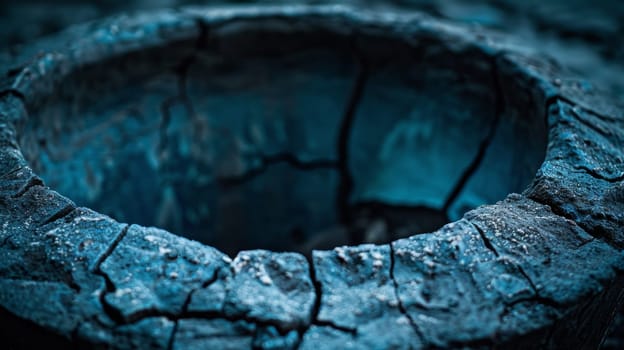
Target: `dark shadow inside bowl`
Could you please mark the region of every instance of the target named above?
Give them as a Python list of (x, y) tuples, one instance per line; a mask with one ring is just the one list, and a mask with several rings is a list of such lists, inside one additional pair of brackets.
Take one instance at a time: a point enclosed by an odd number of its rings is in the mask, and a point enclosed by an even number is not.
[[(418, 233), (431, 232), (479, 205), (496, 202), (512, 192), (520, 192), (530, 183), (543, 159), (546, 146), (545, 125), (508, 103), (501, 90), (500, 77), (491, 58), (475, 49), (452, 50), (444, 40), (428, 36), (408, 41), (392, 34), (365, 32), (349, 36), (315, 25), (300, 28), (236, 22), (217, 29), (198, 45), (195, 40), (182, 41), (96, 62), (73, 71), (34, 111), (20, 141), (26, 158), (47, 185), (78, 203), (125, 222), (154, 226), (215, 246), (230, 254), (254, 248), (302, 251), (366, 242), (381, 243)], [(185, 47), (189, 54), (173, 64), (160, 58)]]

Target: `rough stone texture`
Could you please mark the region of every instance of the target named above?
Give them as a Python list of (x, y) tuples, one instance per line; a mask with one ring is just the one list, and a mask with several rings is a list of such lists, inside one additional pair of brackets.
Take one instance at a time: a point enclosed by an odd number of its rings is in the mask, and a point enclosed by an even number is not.
[(114, 287), (105, 294), (104, 301), (115, 313), (122, 322), (131, 323), (139, 319), (152, 315), (167, 315), (172, 318), (182, 313), (191, 292), (206, 282), (213, 280), (218, 271), (225, 266), (224, 258), (228, 257), (213, 248), (191, 241), (180, 241), (180, 237), (158, 229), (141, 227), (132, 225), (117, 244), (111, 254), (100, 264), (99, 269), (107, 278)]
[[(45, 187), (28, 168), (22, 168), (4, 176), (2, 184), (2, 257), (2, 287), (0, 293), (4, 311), (12, 313), (19, 318), (36, 324), (46, 330), (52, 330), (65, 339), (81, 333), (77, 330), (88, 318), (98, 323), (100, 318), (107, 319), (99, 298), (105, 287), (105, 281), (93, 271), (101, 255), (124, 227), (109, 218), (85, 208), (75, 208), (72, 202)], [(36, 341), (25, 336), (15, 340), (17, 345)], [(54, 343), (66, 341), (55, 338)]]
[[(624, 180), (623, 125), (622, 119), (616, 116), (601, 116), (564, 101), (556, 100), (549, 108), (548, 119), (552, 140), (549, 144), (549, 155), (537, 176), (535, 182), (528, 192), (529, 197), (552, 206), (556, 212), (577, 222), (586, 230), (620, 248), (624, 247), (624, 236), (621, 228), (624, 221), (624, 210), (622, 198), (624, 191), (622, 180)], [(561, 174), (567, 174), (566, 179)]]
[[(496, 41), (494, 36), (417, 15), (378, 15), (340, 7), (260, 9), (253, 7), (234, 10), (207, 11), (200, 9), (112, 19), (97, 25), (79, 27), (39, 42), (15, 57), (22, 65), (5, 76), (0, 110), (0, 314), (3, 336), (22, 347), (187, 348), (363, 348), (511, 347), (594, 348), (599, 345), (622, 296), (624, 281), (621, 228), (622, 178), (621, 131), (622, 109), (549, 64)], [(251, 30), (254, 40), (282, 38), (291, 47), (334, 36), (336, 43), (352, 42), (357, 49), (359, 69), (344, 108), (343, 123), (357, 116), (357, 106), (365, 100), (367, 69), (378, 69), (390, 50), (405, 45), (433, 58), (474, 57), (475, 72), (490, 72), (478, 96), (495, 105), (482, 120), (498, 119), (517, 140), (528, 134), (545, 132), (542, 120), (547, 115), (548, 147), (545, 160), (528, 191), (468, 212), (463, 218), (436, 231), (380, 245), (364, 245), (313, 252), (311, 265), (298, 253), (274, 253), (262, 250), (240, 252), (234, 260), (214, 249), (158, 229), (123, 224), (74, 203), (46, 186), (21, 155), (22, 139), (46, 105), (49, 94), (60, 91), (58, 85), (103, 62), (116, 62), (115, 68), (166, 51), (153, 65), (140, 66), (131, 78), (142, 80), (156, 67), (177, 67), (198, 49), (235, 56), (246, 52), (245, 36)], [(496, 154), (501, 155), (508, 145), (496, 139), (497, 129), (483, 135), (464, 177), (469, 180), (488, 157), (489, 145), (499, 144)], [(336, 158), (344, 160), (349, 138), (344, 139)], [(538, 166), (539, 153), (527, 152), (526, 160)], [(314, 33), (303, 41), (287, 33)], [(456, 199), (470, 181), (458, 181)], [(112, 78), (108, 90), (124, 82)], [(274, 55), (285, 49), (268, 47)], [(448, 83), (458, 79), (450, 70)], [(487, 183), (487, 174), (477, 182)], [(284, 162), (300, 164), (288, 157)], [(349, 168), (338, 164), (339, 172)]]
[(259, 323), (273, 324), (282, 330), (291, 330), (299, 328), (309, 323), (311, 310), (314, 300), (314, 290), (308, 274), (309, 269), (306, 259), (298, 253), (275, 253), (267, 251), (255, 251), (247, 252), (243, 251), (236, 256), (231, 265), (232, 275), (226, 279), (226, 294), (224, 304), (224, 312), (227, 316), (244, 318), (255, 320)]
[[(318, 312), (313, 322), (314, 326), (304, 337), (302, 347), (311, 349), (330, 346), (331, 342), (347, 342), (354, 348), (378, 348), (382, 347), (401, 348), (418, 348), (422, 346), (420, 339), (409, 319), (401, 312), (395, 289), (395, 284), (391, 274), (392, 263), (389, 246), (360, 245), (356, 247), (340, 247), (330, 251), (315, 251), (313, 255), (315, 278), (320, 296)], [(394, 336), (390, 340), (386, 335), (390, 333)]]
[[(469, 212), (464, 220), (449, 224), (432, 236), (420, 235), (393, 243), (396, 261), (394, 274), (399, 287), (398, 292), (405, 309), (424, 334), (426, 343), (434, 346), (451, 347), (468, 342), (489, 346), (496, 344), (516, 345), (517, 339), (509, 340), (508, 335), (521, 329), (525, 335), (540, 329), (553, 318), (565, 318), (573, 307), (573, 300), (580, 295), (590, 298), (603, 289), (603, 285), (613, 280), (616, 270), (621, 267), (623, 255), (604, 243), (596, 241), (573, 222), (555, 215), (548, 208), (514, 194), (503, 202)], [(441, 323), (454, 326), (440, 327)], [(612, 261), (605, 266), (606, 259)], [(548, 344), (556, 347), (560, 344)]]

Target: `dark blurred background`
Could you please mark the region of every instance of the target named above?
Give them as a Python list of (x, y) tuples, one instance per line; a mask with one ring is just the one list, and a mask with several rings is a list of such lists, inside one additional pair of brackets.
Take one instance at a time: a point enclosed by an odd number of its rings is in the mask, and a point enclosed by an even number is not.
[(193, 5), (204, 5), (289, 4), (314, 4), (337, 3), (391, 11), (421, 11), (431, 15), (511, 33), (524, 44), (543, 52), (619, 97), (624, 99), (624, 48), (622, 38), (624, 34), (624, 3), (619, 0), (470, 0), (345, 0), (337, 2), (312, 0), (302, 1), (285, 1), (275, 0), (267, 1), (233, 0), (203, 1), (179, 0), (99, 0), (90, 2), (74, 0), (24, 0), (20, 1), (3, 1), (0, 5), (0, 46), (15, 50), (22, 44), (44, 35), (58, 31), (70, 25), (93, 20), (122, 12), (133, 12), (161, 8), (172, 8)]
[[(554, 59), (597, 86), (603, 88), (620, 100), (624, 100), (624, 12), (624, 2), (601, 0), (472, 0), (388, 0), (346, 0), (338, 3), (381, 10), (405, 12), (414, 10), (474, 26), (479, 26), (510, 34), (522, 45), (528, 46)], [(18, 1), (3, 1), (0, 5), (0, 46), (3, 52), (18, 52), (21, 46), (42, 36), (56, 32), (73, 24), (91, 21), (114, 14), (135, 12), (160, 8), (172, 8), (193, 5), (207, 5), (211, 6), (261, 4), (316, 4), (331, 3), (326, 1), (235, 1), (143, 0), (101, 0), (88, 2), (76, 0), (22, 0)], [(603, 345), (603, 349), (622, 349), (624, 345), (624, 317), (620, 311), (609, 337)]]

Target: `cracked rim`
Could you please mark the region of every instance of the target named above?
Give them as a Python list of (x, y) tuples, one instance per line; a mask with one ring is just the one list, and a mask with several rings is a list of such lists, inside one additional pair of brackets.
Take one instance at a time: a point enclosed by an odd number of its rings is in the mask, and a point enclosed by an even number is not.
[[(114, 18), (75, 28), (26, 48), (13, 62), (25, 63), (6, 72), (0, 111), (0, 201), (1, 233), (0, 302), (5, 332), (15, 332), (17, 344), (101, 345), (117, 348), (239, 348), (244, 347), (277, 348), (408, 348), (513, 346), (594, 347), (599, 343), (622, 294), (622, 269), (624, 181), (624, 111), (587, 83), (485, 31), (470, 30), (416, 15), (405, 16), (367, 13), (339, 7), (234, 8), (230, 9), (191, 9)], [(116, 57), (172, 44), (205, 40), (206, 33), (221, 35), (255, 28), (276, 32), (315, 29), (346, 38), (365, 33), (414, 45), (431, 38), (446, 51), (473, 56), (493, 64), (500, 79), (499, 94), (530, 123), (547, 123), (549, 141), (545, 159), (532, 184), (523, 194), (511, 194), (503, 201), (467, 212), (464, 217), (431, 234), (422, 234), (383, 245), (364, 245), (313, 252), (312, 265), (298, 253), (274, 253), (261, 250), (241, 252), (233, 260), (215, 249), (154, 228), (122, 224), (89, 209), (79, 207), (45, 185), (24, 160), (17, 142), (29, 115), (73, 70)], [(158, 58), (175, 63), (189, 53), (180, 48)], [(31, 339), (34, 330), (41, 338)]]

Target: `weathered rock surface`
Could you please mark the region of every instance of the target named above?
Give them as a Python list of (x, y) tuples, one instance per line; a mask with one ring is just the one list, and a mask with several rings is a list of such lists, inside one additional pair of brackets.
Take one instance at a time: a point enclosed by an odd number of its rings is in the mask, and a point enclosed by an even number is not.
[[(402, 313), (400, 304), (395, 291), (396, 286), (391, 273), (392, 264), (389, 246), (360, 245), (356, 247), (342, 247), (329, 251), (315, 251), (313, 257), (316, 281), (320, 298), (317, 313), (310, 329), (305, 333), (301, 347), (307, 349), (330, 347), (343, 343), (348, 348), (378, 348), (382, 347), (401, 348), (420, 348), (422, 344), (420, 338), (407, 316)], [(392, 339), (386, 336), (392, 334)]]
[[(78, 27), (37, 43), (17, 58), (23, 64), (3, 81), (0, 110), (0, 315), (2, 333), (16, 348), (33, 346), (129, 348), (374, 348), (500, 347), (595, 348), (601, 342), (623, 294), (624, 280), (622, 245), (622, 110), (596, 93), (580, 93), (578, 84), (552, 65), (503, 45), (487, 44), (494, 36), (420, 16), (378, 15), (340, 7), (289, 7), (265, 9), (248, 8), (213, 11), (198, 9), (110, 19), (96, 26)], [(337, 173), (338, 193), (347, 194), (326, 206), (351, 205), (351, 190), (363, 182), (372, 186), (367, 199), (396, 201), (392, 181), (385, 181), (382, 161), (349, 179), (349, 141), (365, 140), (368, 132), (340, 138), (358, 119), (359, 104), (379, 104), (365, 93), (388, 57), (423, 58), (437, 64), (432, 80), (450, 84), (466, 79), (480, 82), (454, 91), (439, 103), (453, 107), (453, 117), (488, 121), (490, 128), (468, 146), (454, 148), (470, 154), (457, 169), (463, 173), (433, 204), (448, 215), (456, 199), (464, 198), (468, 208), (455, 210), (457, 217), (477, 204), (492, 203), (498, 195), (522, 191), (531, 179), (521, 175), (478, 200), (472, 198), (501, 174), (514, 174), (513, 166), (488, 173), (483, 167), (504, 158), (506, 149), (518, 153), (528, 167), (541, 168), (525, 194), (512, 194), (500, 202), (479, 207), (437, 231), (378, 245), (363, 245), (313, 252), (310, 263), (299, 253), (278, 253), (265, 250), (241, 251), (232, 259), (215, 248), (157, 229), (121, 223), (77, 204), (48, 187), (29, 164), (43, 160), (35, 153), (50, 140), (36, 134), (44, 116), (51, 95), (66, 96), (59, 84), (79, 81), (82, 74), (105, 62), (109, 64), (111, 80), (100, 84), (89, 80), (105, 94), (130, 81), (142, 81), (154, 97), (173, 96), (172, 108), (183, 107), (164, 134), (191, 128), (183, 123), (191, 115), (186, 99), (202, 99), (168, 83), (186, 83), (179, 71), (195, 60), (212, 56), (254, 57), (249, 40), (284, 43), (277, 47), (267, 44), (262, 55), (284, 55), (285, 49), (330, 43), (332, 51), (348, 42), (358, 70), (339, 71), (329, 89), (341, 95), (313, 106), (319, 122), (309, 122), (310, 128), (337, 126), (337, 144), (263, 143), (265, 130), (250, 130), (248, 136), (270, 152), (298, 146), (300, 152), (264, 162), (286, 163), (301, 170), (320, 157), (328, 157), (320, 168)], [(387, 137), (386, 126), (371, 130), (384, 134), (391, 154), (407, 155), (409, 159), (390, 162), (399, 174), (414, 175), (416, 170), (398, 165), (432, 161), (410, 151), (409, 135), (427, 138), (412, 122), (426, 120), (421, 114), (411, 120), (398, 111), (392, 113), (399, 134), (412, 129), (412, 134)], [(147, 116), (128, 120), (118, 135), (141, 136), (140, 127), (155, 122)], [(124, 142), (105, 137), (80, 149), (90, 157), (90, 151)], [(77, 135), (56, 117), (57, 145)], [(144, 141), (149, 151), (136, 170), (148, 163), (146, 156), (162, 135), (146, 134)], [(151, 72), (172, 69), (175, 77), (150, 80)], [(239, 118), (228, 122), (245, 124), (252, 109), (241, 108)], [(282, 81), (288, 87), (313, 74), (309, 72)], [(537, 134), (536, 144), (524, 147), (516, 142)], [(97, 121), (111, 111), (107, 107), (87, 117)], [(442, 108), (434, 103), (422, 110), (436, 115)], [(303, 99), (325, 88), (311, 84)], [(543, 165), (540, 151), (548, 133), (548, 147)], [(475, 104), (460, 114), (462, 98)], [(128, 181), (149, 181), (129, 173)], [(116, 198), (120, 205), (139, 198)], [(459, 63), (464, 77), (449, 67)], [(74, 106), (89, 105), (89, 99), (79, 99)], [(294, 133), (306, 140), (308, 128)], [(219, 102), (193, 101), (193, 106), (205, 105)], [(68, 108), (49, 109), (64, 116)], [(327, 117), (340, 104), (343, 112)], [(27, 161), (20, 152), (31, 146)], [(223, 78), (225, 83), (253, 84)], [(385, 147), (371, 147), (371, 154)], [(434, 97), (435, 88), (424, 95)]]

